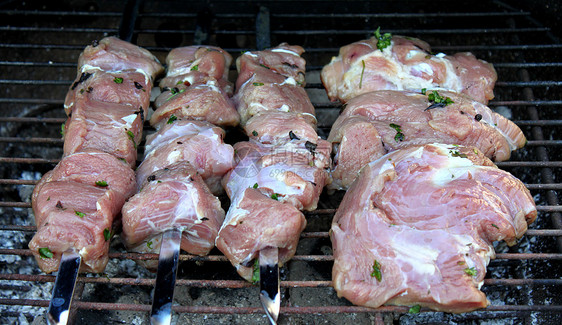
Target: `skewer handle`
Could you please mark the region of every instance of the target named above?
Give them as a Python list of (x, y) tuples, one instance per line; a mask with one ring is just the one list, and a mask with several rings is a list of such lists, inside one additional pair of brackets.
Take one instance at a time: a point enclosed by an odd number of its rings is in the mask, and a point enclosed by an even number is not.
[(181, 237), (182, 231), (176, 228), (166, 231), (162, 236), (162, 240), (160, 250), (158, 266), (151, 313), (151, 324), (156, 325), (167, 325), (171, 324), (171, 318), (173, 298), (180, 251)]
[(68, 321), (72, 299), (74, 293), (76, 282), (80, 267), (81, 261), (81, 257), (75, 250), (70, 250), (63, 253), (56, 278), (52, 296), (48, 310), (47, 317), (49, 324), (54, 325), (66, 325)]
[(279, 277), (278, 254), (278, 247), (269, 247), (261, 250), (259, 253), (260, 279), (260, 300), (262, 305), (265, 310), (269, 320), (270, 320), (271, 324), (276, 324), (279, 315), (280, 307), (280, 286)]

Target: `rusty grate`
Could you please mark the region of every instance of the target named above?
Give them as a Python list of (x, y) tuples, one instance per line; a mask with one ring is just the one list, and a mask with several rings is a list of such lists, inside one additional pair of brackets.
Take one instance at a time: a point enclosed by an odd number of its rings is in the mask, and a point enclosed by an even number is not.
[[(150, 50), (162, 60), (172, 47), (206, 43), (223, 47), (235, 57), (242, 51), (274, 45), (283, 41), (301, 45), (306, 49), (308, 92), (317, 111), (320, 135), (326, 137), (340, 110), (340, 105), (328, 101), (319, 79), (319, 71), (343, 45), (367, 37), (380, 25), (385, 31), (422, 38), (430, 43), (436, 52), (471, 51), (478, 57), (494, 63), (499, 77), (491, 107), (510, 116), (523, 130), (529, 141), (526, 147), (498, 166), (520, 178), (530, 190), (538, 205), (539, 218), (516, 247), (497, 244), (497, 258), (490, 263), (484, 289), (492, 304), (485, 310), (455, 315), (424, 311), (417, 315), (409, 315), (407, 307), (386, 306), (375, 310), (351, 305), (336, 296), (330, 285), (332, 257), (328, 232), (330, 221), (344, 193), (322, 194), (319, 210), (307, 214), (308, 224), (294, 259), (281, 269), (283, 299), (280, 323), (388, 323), (405, 324), (425, 322), (469, 324), (494, 321), (513, 324), (560, 323), (562, 316), (562, 228), (561, 207), (558, 194), (562, 188), (561, 126), (562, 122), (562, 45), (553, 29), (541, 23), (538, 13), (517, 9), (497, 1), (463, 2), (435, 1), (430, 7), (423, 1), (398, 2), (384, 1), (336, 1), (329, 6), (321, 1), (261, 1), (260, 6), (250, 1), (65, 1), (49, 3), (8, 1), (0, 4), (0, 181), (1, 195), (0, 210), (0, 323), (30, 323), (46, 310), (54, 276), (40, 273), (26, 245), (35, 231), (30, 205), (30, 192), (40, 176), (55, 165), (63, 154), (59, 125), (65, 121), (62, 105), (66, 92), (74, 77), (78, 55), (90, 41), (108, 35), (129, 35), (134, 42)], [(217, 249), (210, 256), (200, 257), (182, 254), (174, 308), (176, 322), (266, 324), (257, 297), (259, 289), (241, 280)], [(127, 253), (117, 238), (113, 240), (107, 274), (81, 275), (75, 306), (77, 324), (144, 323), (150, 309), (150, 292), (156, 277), (131, 261), (158, 258), (155, 254)], [(231, 81), (236, 76), (232, 66)]]

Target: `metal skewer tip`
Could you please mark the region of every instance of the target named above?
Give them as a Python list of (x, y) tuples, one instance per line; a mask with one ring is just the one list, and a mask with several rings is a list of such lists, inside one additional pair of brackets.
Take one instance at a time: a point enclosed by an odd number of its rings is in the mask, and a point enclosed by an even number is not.
[(79, 272), (81, 261), (81, 256), (74, 250), (70, 250), (63, 253), (61, 259), (58, 272), (56, 278), (52, 296), (48, 310), (47, 318), (50, 325), (63, 325), (67, 324), (69, 316), (70, 308), (77, 278)]
[(158, 266), (151, 313), (151, 325), (167, 325), (171, 324), (171, 318), (173, 297), (179, 258), (182, 231), (176, 228), (167, 231), (163, 233), (161, 242)]
[(260, 300), (262, 305), (271, 324), (275, 325), (279, 316), (281, 299), (280, 294), (279, 268), (278, 263), (278, 247), (269, 247), (261, 250), (259, 253), (260, 279)]

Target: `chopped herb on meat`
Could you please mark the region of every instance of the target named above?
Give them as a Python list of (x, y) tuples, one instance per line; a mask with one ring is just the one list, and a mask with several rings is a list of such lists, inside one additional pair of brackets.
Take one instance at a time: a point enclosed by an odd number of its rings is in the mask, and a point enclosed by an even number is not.
[(259, 183), (255, 183), (253, 186), (254, 189), (257, 189), (259, 185), (257, 184)]
[(278, 195), (277, 193), (273, 193), (271, 196), (271, 198), (278, 201), (279, 200)]
[(101, 181), (97, 181), (95, 182), (96, 186), (105, 187), (109, 186), (108, 185), (108, 183), (104, 180), (99, 180)]
[(129, 136), (129, 138), (133, 143), (135, 149), (137, 149), (137, 145), (135, 141), (135, 136), (133, 132), (129, 130), (126, 131), (128, 138)]
[(403, 141), (405, 137), (403, 133), (402, 134), (401, 126), (393, 123), (392, 123), (388, 125), (390, 126), (390, 127), (396, 130), (397, 133), (396, 134), (394, 138), (395, 141), (398, 142)]
[(253, 137), (254, 136), (258, 136), (258, 132), (254, 130), (252, 132)]
[(117, 84), (122, 84), (123, 82), (123, 78), (121, 77), (115, 77), (113, 81)]
[(453, 103), (455, 102), (450, 98), (441, 96), (437, 91), (433, 91), (428, 95), (428, 99), (431, 104), (430, 106), (425, 109), (425, 111), (431, 109), (440, 107), (444, 107)]
[(84, 218), (85, 215), (86, 214), (78, 211), (75, 211), (75, 214), (81, 218)]
[(453, 158), (454, 157), (467, 158), (469, 157), (467, 155), (456, 150), (450, 150), (449, 152)]
[(470, 267), (472, 268), (465, 268), (463, 271), (468, 275), (472, 276), (476, 276), (477, 274), (477, 269), (476, 271), (475, 267)]
[(361, 62), (362, 62), (362, 67), (360, 79), (359, 88), (360, 89), (362, 88), (362, 84), (365, 67), (365, 63), (363, 59)]
[(196, 65), (194, 66), (189, 70), (194, 71), (198, 71), (198, 65)]
[(383, 281), (382, 280), (381, 264), (376, 260), (375, 259), (373, 266), (373, 271), (370, 275), (375, 278), (379, 282)]
[(257, 284), (260, 280), (260, 274), (259, 259), (256, 258), (253, 266), (253, 270), (251, 282), (254, 284)]
[(148, 241), (147, 243), (147, 247), (150, 249), (152, 249), (153, 242), (152, 241)]
[(177, 118), (176, 116), (172, 114), (169, 118), (167, 122), (167, 124), (171, 124), (178, 119)]
[(259, 82), (255, 82), (254, 81), (253, 86), (262, 86), (265, 84), (260, 82)]
[(391, 45), (392, 34), (390, 33), (385, 33), (381, 35), (380, 30), (380, 25), (374, 33), (375, 37), (377, 40), (377, 48), (382, 51), (382, 50)]
[(420, 312), (421, 308), (421, 306), (419, 305), (415, 305), (413, 306), (409, 309), (408, 313), (412, 314), (416, 314)]
[(40, 247), (38, 251), (42, 259), (43, 258), (51, 258), (53, 257), (53, 253), (52, 252), (49, 248), (45, 247), (41, 248)]
[(106, 228), (105, 228), (103, 232), (103, 234), (105, 241), (109, 241), (111, 239), (112, 235), (110, 229)]

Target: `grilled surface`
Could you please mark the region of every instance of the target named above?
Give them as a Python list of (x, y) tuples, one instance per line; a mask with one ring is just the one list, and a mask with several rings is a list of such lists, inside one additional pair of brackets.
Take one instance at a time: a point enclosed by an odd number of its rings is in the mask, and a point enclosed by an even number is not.
[[(493, 64), (498, 74), (494, 98), (488, 106), (509, 116), (523, 131), (528, 140), (527, 146), (513, 153), (510, 161), (498, 163), (499, 167), (514, 174), (529, 188), (538, 206), (538, 218), (518, 244), (510, 248), (502, 244), (496, 245), (497, 259), (491, 262), (483, 288), (492, 303), (486, 310), (458, 315), (428, 312), (412, 315), (403, 307), (384, 307), (376, 312), (337, 298), (330, 285), (332, 261), (331, 246), (327, 231), (343, 193), (323, 194), (317, 212), (307, 213), (308, 224), (303, 234), (295, 257), (281, 271), (282, 305), (280, 323), (356, 322), (361, 324), (382, 321), (402, 323), (431, 321), (470, 324), (494, 318), (503, 323), (557, 323), (561, 321), (562, 231), (558, 193), (562, 188), (561, 125), (562, 91), (559, 31), (551, 30), (540, 14), (488, 1), (472, 3), (438, 1), (429, 6), (422, 1), (408, 2), (335, 2), (333, 6), (325, 6), (322, 2), (262, 1), (263, 11), (251, 2), (212, 2), (208, 9), (204, 0), (180, 5), (172, 1), (144, 1), (144, 9), (138, 16), (133, 40), (156, 55), (162, 62), (171, 48), (201, 42), (222, 47), (236, 59), (242, 51), (255, 49), (259, 43), (274, 46), (282, 42), (301, 45), (306, 51), (303, 56), (307, 61), (307, 91), (316, 110), (320, 135), (325, 138), (340, 111), (340, 105), (329, 101), (320, 83), (319, 71), (345, 44), (368, 37), (380, 25), (382, 31), (422, 38), (430, 44), (434, 52), (453, 53), (466, 50)], [(65, 120), (63, 105), (66, 92), (74, 80), (78, 55), (91, 40), (118, 34), (125, 2), (98, 1), (94, 2), (79, 1), (55, 2), (40, 6), (30, 1), (9, 3), (1, 7), (0, 50), (0, 164), (2, 193), (0, 231), (0, 323), (31, 321), (46, 310), (54, 277), (41, 274), (26, 245), (35, 231), (30, 205), (31, 190), (41, 175), (52, 169), (62, 155), (61, 125)], [(257, 298), (258, 289), (243, 281), (217, 249), (207, 258), (181, 254), (176, 293), (177, 321), (267, 323)], [(77, 320), (92, 324), (119, 321), (131, 323), (148, 319), (150, 293), (156, 277), (129, 259), (157, 260), (157, 255), (127, 253), (118, 238), (113, 238), (107, 274), (82, 276), (78, 280), (80, 300), (75, 302)], [(228, 130), (226, 140), (233, 143), (244, 138), (239, 130)], [(233, 65), (230, 70), (231, 81), (236, 75)], [(228, 200), (223, 196), (223, 207), (228, 207)], [(69, 3), (73, 11), (65, 9)]]

